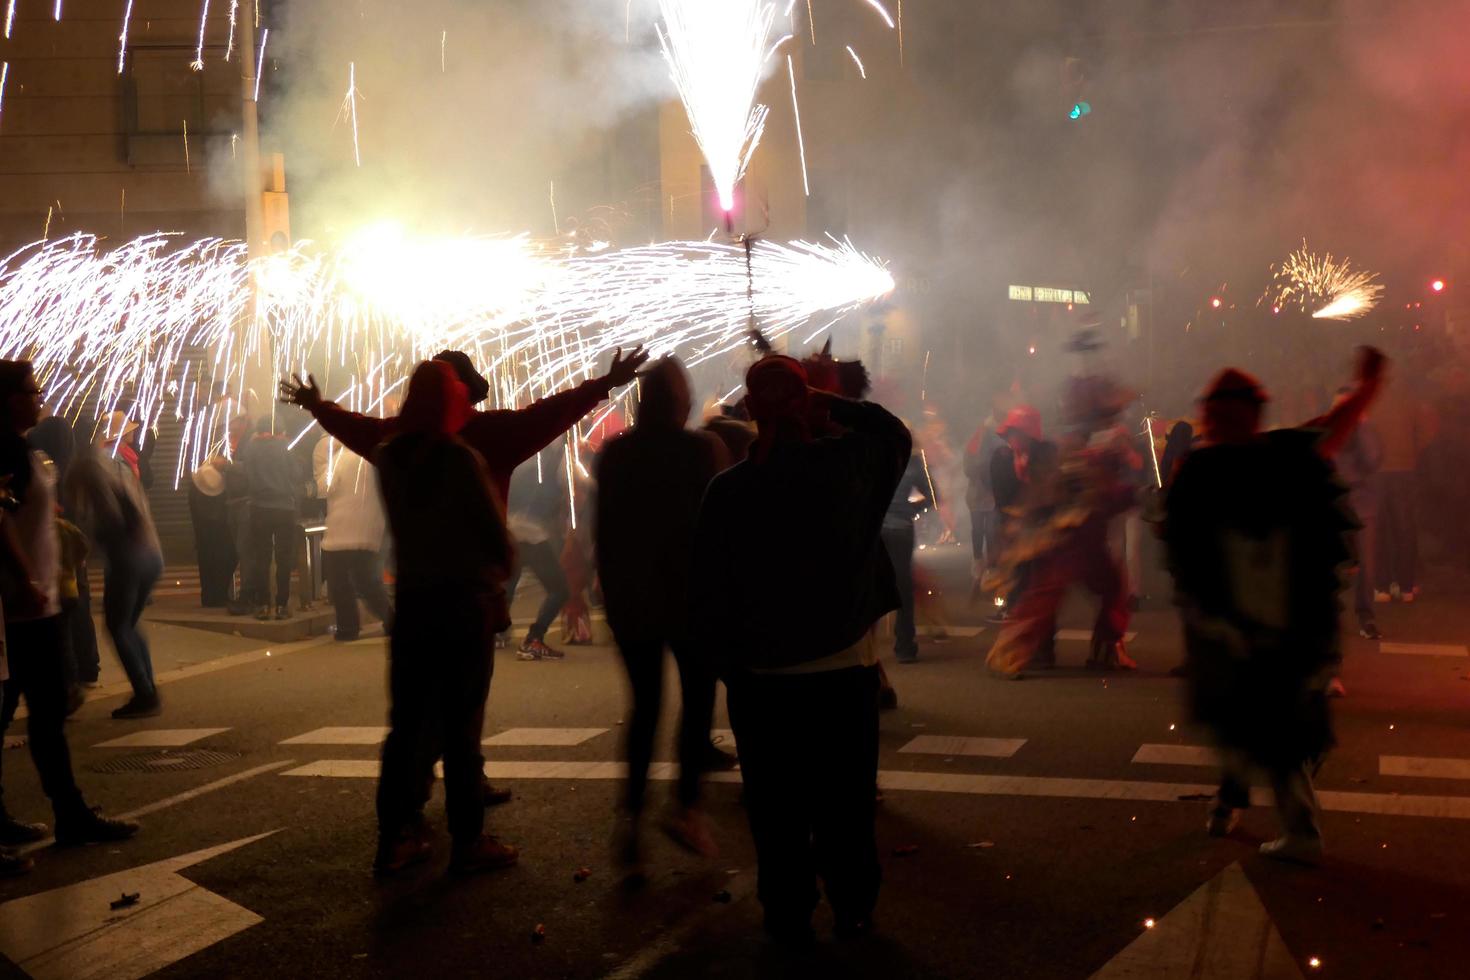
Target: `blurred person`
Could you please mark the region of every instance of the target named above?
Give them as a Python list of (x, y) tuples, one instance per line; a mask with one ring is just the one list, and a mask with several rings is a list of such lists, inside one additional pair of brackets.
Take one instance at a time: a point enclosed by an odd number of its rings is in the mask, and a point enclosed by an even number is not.
[(524, 572), (529, 568), (544, 589), (544, 595), (534, 620), (517, 652), (517, 658), (524, 661), (563, 660), (566, 654), (544, 642), (546, 635), (571, 594), (561, 562), (565, 528), (570, 506), (567, 467), (571, 465), (563, 448), (559, 447), (542, 458), (525, 462), (512, 476), (507, 524), (515, 546), (516, 558), (508, 589), (508, 601), (513, 602)]
[(200, 601), (203, 608), (227, 608), (230, 602), (231, 580), (237, 563), (230, 523), (225, 473), (210, 459), (191, 473), (187, 495), (200, 581)]
[[(75, 596), (69, 599), (65, 589), (61, 595), (64, 649), (67, 653), (68, 688), (94, 688), (100, 685), (100, 657), (95, 623), (92, 617), (90, 587), (84, 553), (82, 559), (74, 570)], [(63, 416), (45, 415), (26, 437), (30, 447), (43, 453), (51, 463), (54, 487), (62, 488), (76, 453), (74, 426)], [(65, 502), (61, 501), (61, 516), (66, 517)], [(78, 700), (73, 695), (72, 704)]]
[[(878, 406), (813, 390), (801, 361), (769, 354), (746, 372), (747, 405), (759, 432), (748, 459), (715, 476), (702, 503), (696, 532), (690, 600), (696, 640), (723, 669), (759, 866), (758, 890), (768, 932), (780, 942), (808, 941), (820, 875), (841, 936), (870, 931), (880, 878), (874, 827), (879, 685), (874, 624), (899, 605), (890, 564), (881, 546), (880, 528), (913, 447), (901, 421)], [(835, 425), (836, 435), (814, 437), (813, 419)]]
[[(924, 511), (935, 504), (920, 454), (916, 451), (911, 454), (897, 488), (885, 512), (881, 530), (881, 539), (893, 568), (900, 603), (895, 622), (894, 657), (900, 663), (915, 663), (919, 658), (915, 617), (915, 581), (914, 570), (915, 524)], [(895, 693), (892, 707), (898, 706)]]
[(694, 536), (700, 504), (710, 480), (723, 467), (724, 447), (714, 434), (686, 430), (692, 404), (688, 378), (677, 358), (659, 359), (643, 373), (634, 427), (606, 442), (597, 466), (595, 548), (608, 622), (626, 669), (632, 693), (632, 714), (624, 736), (629, 776), (623, 803), (626, 819), (620, 831), (616, 856), (626, 869), (636, 874), (642, 862), (642, 828), (648, 771), (663, 697), (665, 647), (671, 651), (678, 668), (681, 699), (678, 746), (677, 806), (663, 826), (670, 837), (696, 853), (711, 857), (718, 852), (699, 804), (701, 775), (714, 764), (728, 769), (735, 761), (711, 745), (710, 736), (717, 676), (707, 652), (690, 637), (687, 602)]
[[(1349, 489), (1348, 502), (1360, 525), (1355, 536), (1356, 569), (1353, 576), (1354, 607), (1360, 635), (1365, 639), (1378, 640), (1383, 637), (1376, 622), (1375, 601), (1377, 527), (1380, 513), (1379, 470), (1383, 457), (1382, 440), (1374, 423), (1364, 413), (1336, 456), (1337, 473)], [(1338, 403), (1352, 396), (1352, 388), (1344, 388), (1338, 392)], [(1343, 693), (1340, 679), (1330, 693)]]
[(1001, 439), (997, 432), (999, 425), (996, 412), (992, 411), (975, 431), (965, 448), (963, 466), (966, 479), (966, 502), (971, 519), (972, 573), (972, 602), (981, 596), (987, 563), (995, 560), (998, 550), (996, 539), (997, 529), (996, 497), (990, 483), (990, 459)]
[(1191, 706), (1195, 719), (1211, 729), (1222, 751), (1221, 785), (1206, 828), (1214, 836), (1229, 835), (1248, 803), (1252, 770), (1265, 770), (1274, 793), (1283, 836), (1260, 846), (1263, 856), (1305, 863), (1317, 863), (1323, 851), (1312, 772), (1334, 743), (1327, 690), (1340, 665), (1339, 604), (1340, 572), (1351, 560), (1351, 535), (1356, 523), (1345, 503), (1346, 491), (1329, 462), (1379, 392), (1386, 362), (1377, 349), (1361, 349), (1353, 390), (1312, 427), (1260, 430), (1267, 394), (1253, 377), (1232, 367), (1218, 374), (1202, 398), (1204, 444), (1184, 458), (1168, 491), (1163, 536), (1184, 619)]
[(1378, 472), (1379, 508), (1376, 579), (1377, 601), (1386, 603), (1395, 598), (1410, 604), (1420, 595), (1419, 568), (1418, 473), (1422, 454), (1434, 437), (1434, 420), (1426, 402), (1401, 385), (1389, 389), (1375, 410), (1374, 425), (1382, 445), (1382, 457)]
[(103, 603), (105, 624), (134, 692), (130, 701), (112, 712), (116, 719), (150, 717), (161, 713), (161, 702), (154, 680), (150, 648), (138, 624), (163, 568), (162, 550), (144, 489), (139, 481), (127, 438), (137, 426), (119, 410), (106, 417), (96, 445), (79, 454), (70, 468), (63, 491), (69, 510), (97, 544), (105, 562)]
[[(0, 484), (9, 492), (4, 517), (0, 519), (0, 606), (4, 613), (4, 648), (8, 676), (0, 685), (0, 735), (14, 718), (21, 696), (27, 702), (27, 745), (55, 817), (54, 838), (58, 846), (120, 841), (134, 836), (140, 828), (136, 822), (111, 819), (88, 805), (76, 783), (64, 729), (67, 693), (60, 618), (58, 542), (55, 531), (56, 497), (53, 476), (27, 444), (24, 436), (38, 421), (41, 395), (29, 361), (0, 360)], [(49, 832), (45, 824), (19, 822), (6, 809), (0, 792), (0, 846), (17, 846), (44, 840)]]
[(386, 524), (380, 493), (370, 467), (362, 457), (339, 447), (335, 453), (322, 490), (326, 503), (325, 530), (321, 544), (323, 568), (336, 619), (334, 639), (338, 642), (351, 642), (358, 638), (360, 631), (359, 598), (390, 633), (392, 607), (383, 583), (381, 556)]
[(296, 564), (300, 536), (299, 510), (304, 478), (299, 462), (290, 452), (287, 437), (275, 431), (272, 419), (263, 415), (256, 424), (255, 433), (238, 454), (250, 494), (247, 540), (248, 564), (245, 588), (249, 603), (255, 607), (255, 618), (264, 621), (272, 618), (271, 568), (273, 558), (275, 573), (274, 619), (290, 619), (289, 600), (291, 577)]
[[(986, 463), (990, 485), (996, 507), (995, 541), (997, 548), (988, 560), (987, 577), (982, 582), (982, 590), (994, 592), (996, 609), (991, 621), (1002, 622), (1008, 617), (1025, 579), (1025, 565), (1020, 565), (1009, 579), (999, 574), (1000, 558), (1015, 535), (1020, 507), (1026, 487), (1033, 473), (1032, 459), (1048, 465), (1055, 455), (1055, 446), (1044, 438), (1040, 415), (1031, 405), (1019, 405), (1009, 411), (997, 430), (999, 440)], [(1000, 592), (1003, 587), (1010, 588), (1010, 595)]]
[(428, 858), (432, 841), (422, 813), (435, 759), (443, 757), (447, 816), (452, 842), (451, 871), (467, 874), (506, 867), (517, 862), (518, 850), (484, 833), (482, 730), (493, 665), (494, 635), (509, 624), (505, 585), (512, 554), (496, 492), (480, 456), (457, 435), (472, 413), (467, 390), (447, 362), (423, 361), (414, 371), (391, 435), (374, 454), (397, 562), (396, 610), (390, 641), (390, 731), (384, 744), (377, 800), (380, 839), (374, 869), (387, 875)]
[(253, 611), (250, 603), (249, 584), (253, 576), (249, 517), (251, 500), (249, 481), (241, 456), (249, 442), (253, 426), (250, 417), (242, 415), (230, 419), (227, 430), (227, 453), (216, 456), (211, 462), (223, 476), (225, 505), (235, 560), (232, 577), (239, 585), (232, 585), (231, 598), (226, 609), (230, 615), (245, 615)]
[[(63, 650), (68, 672), (68, 718), (86, 702), (81, 688), (99, 686), (95, 678), (90, 682), (82, 681), (78, 672), (80, 659), (75, 647), (76, 636), (70, 627), (79, 612), (80, 580), (86, 573), (86, 561), (89, 551), (86, 534), (74, 524), (58, 514), (56, 521), (59, 564), (58, 596), (61, 609)], [(91, 638), (95, 655), (95, 626)]]

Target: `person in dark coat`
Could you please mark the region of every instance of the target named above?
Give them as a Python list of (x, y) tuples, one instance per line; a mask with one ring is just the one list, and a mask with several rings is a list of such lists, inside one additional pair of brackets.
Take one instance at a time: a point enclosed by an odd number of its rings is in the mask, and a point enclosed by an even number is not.
[(394, 432), (374, 454), (396, 558), (396, 608), (390, 643), (390, 731), (384, 744), (377, 800), (379, 839), (375, 870), (390, 874), (429, 857), (432, 842), (422, 813), (435, 759), (443, 757), (447, 816), (452, 842), (451, 870), (464, 873), (507, 867), (517, 861), (517, 850), (484, 833), (482, 728), (493, 667), (494, 637), (509, 621), (505, 587), (513, 552), (503, 521), (503, 510), (482, 458), (457, 435), (472, 411), (465, 388), (445, 362), (427, 360), (414, 370)]
[(301, 530), (299, 511), (306, 475), (301, 462), (290, 454), (287, 437), (275, 431), (270, 417), (262, 417), (257, 424), (255, 434), (239, 453), (250, 496), (247, 539), (249, 558), (246, 591), (260, 621), (272, 618), (270, 575), (273, 558), (275, 570), (274, 619), (290, 619), (289, 596), (291, 575), (295, 567)]
[(192, 473), (188, 489), (188, 504), (194, 535), (200, 582), (200, 601), (203, 608), (226, 608), (229, 603), (232, 578), (237, 561), (230, 525), (225, 473), (210, 460)]
[[(810, 937), (819, 875), (842, 935), (869, 931), (880, 878), (874, 827), (879, 686), (874, 623), (899, 605), (893, 573), (880, 539), (881, 524), (913, 448), (908, 431), (898, 419), (877, 405), (809, 389), (806, 369), (792, 358), (771, 354), (746, 373), (747, 405), (759, 432), (748, 459), (714, 477), (700, 510), (690, 597), (696, 640), (722, 664), (759, 866), (758, 890), (768, 932), (780, 941), (800, 942)], [(829, 419), (841, 434), (813, 439), (813, 428)]]
[(724, 447), (716, 435), (685, 429), (692, 405), (688, 379), (676, 358), (665, 358), (644, 372), (635, 426), (605, 443), (597, 470), (595, 548), (608, 622), (623, 659), (632, 690), (632, 716), (624, 737), (629, 769), (624, 805), (628, 819), (617, 857), (632, 871), (641, 860), (640, 824), (655, 733), (661, 709), (666, 645), (678, 665), (682, 708), (678, 740), (680, 772), (677, 788), (678, 808), (664, 828), (676, 841), (698, 853), (713, 857), (717, 850), (699, 806), (699, 780), (711, 758), (710, 730), (717, 680), (708, 656), (688, 636), (687, 597), (694, 533), (701, 501), (710, 480), (723, 466)]
[(1338, 668), (1341, 571), (1352, 561), (1351, 533), (1357, 525), (1329, 459), (1380, 389), (1385, 364), (1382, 353), (1367, 347), (1361, 352), (1355, 389), (1317, 426), (1260, 432), (1265, 393), (1252, 376), (1231, 368), (1219, 374), (1202, 401), (1204, 444), (1183, 459), (1166, 496), (1163, 536), (1184, 619), (1190, 702), (1195, 718), (1212, 730), (1222, 750), (1223, 774), (1207, 830), (1218, 837), (1230, 833), (1248, 802), (1251, 769), (1264, 769), (1272, 786), (1284, 834), (1259, 848), (1266, 857), (1313, 864), (1321, 858), (1322, 844), (1312, 773), (1334, 741), (1326, 691)]
[(900, 663), (917, 663), (919, 650), (917, 641), (914, 567), (915, 523), (925, 509), (936, 506), (920, 453), (915, 452), (910, 457), (901, 480), (887, 509), (882, 525), (881, 538), (893, 568), (900, 601), (895, 627), (894, 657)]

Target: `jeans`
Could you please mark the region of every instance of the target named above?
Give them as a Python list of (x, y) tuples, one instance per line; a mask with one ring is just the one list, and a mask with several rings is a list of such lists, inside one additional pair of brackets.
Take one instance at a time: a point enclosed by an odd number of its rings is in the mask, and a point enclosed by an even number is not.
[[(1308, 763), (1274, 769), (1267, 773), (1274, 794), (1278, 815), (1284, 834), (1299, 838), (1321, 838), (1317, 818), (1319, 807)], [(1250, 781), (1252, 766), (1244, 753), (1229, 749), (1222, 751), (1222, 775), (1216, 803), (1217, 810), (1244, 809), (1250, 805)]]
[(104, 578), (104, 621), (136, 697), (146, 699), (156, 696), (150, 651), (146, 639), (138, 626), (149, 596), (162, 571), (162, 557), (156, 552), (143, 550), (123, 552), (108, 557)]
[[(86, 805), (76, 784), (64, 729), (68, 692), (65, 680), (60, 616), (52, 616), (45, 619), (5, 623), (5, 633), (11, 677), (0, 685), (0, 735), (6, 730), (14, 716), (20, 698), (24, 695), (28, 707), (27, 730), (29, 751), (58, 822), (86, 812)], [(0, 792), (0, 817), (7, 813)], [(8, 753), (0, 751), (0, 765)]]
[(392, 607), (382, 581), (380, 560), (377, 552), (365, 550), (322, 551), (323, 567), (331, 600), (335, 610), (337, 640), (349, 640), (357, 637), (360, 631), (359, 598), (367, 605), (368, 609), (384, 623), (385, 629), (390, 629)]
[(1381, 492), (1378, 546), (1380, 559), (1377, 571), (1377, 587), (1387, 592), (1391, 584), (1397, 583), (1402, 591), (1408, 592), (1417, 586), (1418, 538), (1418, 522), (1417, 480), (1414, 472), (1387, 472), (1379, 474)]
[(249, 515), (247, 538), (250, 557), (248, 564), (246, 590), (249, 600), (259, 607), (272, 605), (269, 587), (269, 574), (273, 556), (275, 563), (275, 605), (285, 606), (289, 600), (291, 574), (294, 569), (301, 530), (294, 511), (286, 510), (252, 508)]
[(376, 798), (380, 838), (390, 841), (421, 819), (426, 787), (432, 784), (433, 762), (443, 757), (447, 816), (451, 837), (458, 846), (470, 843), (482, 834), (484, 817), (481, 742), (485, 706), (493, 669), (493, 643), (496, 614), (489, 597), (469, 592), (417, 591), (400, 585), (391, 639), (389, 672), (390, 730), (382, 750), (382, 769)]
[(507, 589), (508, 601), (513, 602), (518, 583), (526, 567), (530, 568), (545, 589), (546, 594), (535, 621), (528, 632), (527, 640), (542, 640), (569, 597), (569, 590), (559, 559), (561, 549), (552, 540), (534, 543), (516, 542), (517, 558)]
[(699, 781), (706, 764), (717, 680), (705, 657), (690, 651), (686, 642), (666, 637), (663, 633), (642, 629), (634, 632), (614, 626), (614, 635), (631, 682), (633, 706), (625, 743), (628, 765), (628, 777), (625, 804), (630, 814), (642, 813), (657, 724), (662, 707), (665, 643), (671, 647), (678, 667), (682, 701), (678, 746), (680, 772), (677, 789), (679, 802), (686, 807), (693, 806), (699, 799)]
[(913, 570), (913, 556), (915, 544), (914, 526), (910, 523), (904, 526), (893, 527), (885, 524), (881, 531), (881, 539), (888, 553), (895, 575), (895, 581), (900, 599), (900, 607), (897, 612), (895, 631), (895, 657), (902, 662), (916, 659), (918, 654), (916, 638), (914, 577)]
[(816, 880), (819, 875), (838, 921), (854, 921), (872, 914), (881, 880), (874, 823), (878, 755), (877, 668), (856, 667), (833, 671), (789, 675), (736, 672), (727, 679), (729, 713), (741, 761), (747, 808), (758, 859), (758, 892), (769, 930), (798, 929), (808, 924), (817, 900)]

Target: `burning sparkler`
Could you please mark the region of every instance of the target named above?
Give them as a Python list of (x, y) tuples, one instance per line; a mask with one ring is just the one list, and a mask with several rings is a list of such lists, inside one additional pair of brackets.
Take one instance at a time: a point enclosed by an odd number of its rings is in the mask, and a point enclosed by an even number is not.
[(722, 211), (728, 215), (734, 209), (734, 188), (745, 172), (761, 136), (768, 109), (754, 101), (769, 55), (767, 42), (775, 14), (775, 5), (761, 0), (725, 0), (716, 4), (703, 0), (660, 0), (662, 22), (658, 28), (660, 45), (691, 124), (693, 134), (707, 162)]
[(1376, 273), (1354, 270), (1348, 260), (1337, 261), (1329, 254), (1314, 254), (1309, 251), (1304, 240), (1301, 248), (1291, 253), (1274, 273), (1273, 284), (1274, 293), (1268, 290), (1274, 309), (1295, 306), (1319, 319), (1351, 319), (1369, 312), (1381, 298), (1384, 289)]

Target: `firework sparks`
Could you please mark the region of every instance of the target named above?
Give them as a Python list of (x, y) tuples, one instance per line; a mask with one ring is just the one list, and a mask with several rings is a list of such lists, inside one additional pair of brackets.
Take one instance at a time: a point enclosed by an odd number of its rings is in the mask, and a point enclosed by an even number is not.
[(227, 40), (227, 47), (225, 55), (225, 60), (230, 62), (235, 44), (235, 33), (237, 20), (239, 0), (231, 0), (229, 15), (229, 30)]
[(131, 16), (133, 8), (133, 0), (127, 0), (124, 12), (121, 32), (119, 37), (120, 45), (119, 49), (117, 73), (121, 75), (124, 70), (125, 61)]
[(269, 35), (269, 28), (263, 30), (259, 55), (254, 67), (255, 73), (253, 96), (252, 101), (258, 103), (261, 77), (263, 73), (265, 62), (265, 53)]
[(7, 9), (4, 26), (4, 36), (7, 40), (11, 38), (13, 24), (17, 0), (8, 0), (8, 4)]
[(8, 62), (0, 63), (0, 117), (3, 117), (4, 97), (5, 86), (8, 76)]
[(182, 124), (184, 153), (186, 168), (186, 173), (191, 173), (187, 123), (187, 119), (183, 119)]
[(849, 44), (846, 49), (859, 71), (862, 79), (867, 80), (866, 72), (863, 63), (855, 51)]
[(794, 116), (805, 195), (810, 197), (810, 190), (802, 132), (794, 71), (791, 55), (787, 55), (787, 59)]
[(728, 214), (734, 209), (734, 189), (746, 169), (760, 139), (768, 110), (754, 101), (768, 55), (767, 43), (775, 13), (775, 5), (759, 0), (730, 0), (716, 4), (700, 0), (660, 0), (662, 22), (658, 28), (660, 44), (696, 139), (707, 162), (722, 211)]
[(202, 71), (204, 66), (203, 53), (210, 4), (210, 0), (203, 0), (198, 38), (196, 49), (196, 56), (190, 67), (196, 71)]
[(1354, 270), (1348, 260), (1336, 261), (1331, 254), (1317, 254), (1309, 251), (1304, 240), (1302, 247), (1291, 253), (1275, 271), (1272, 289), (1267, 291), (1274, 309), (1294, 306), (1318, 319), (1351, 319), (1365, 314), (1376, 306), (1384, 290), (1376, 273)]
[(890, 30), (895, 29), (896, 25), (894, 19), (878, 0), (865, 0), (868, 6), (872, 7), (884, 21), (886, 25)]
[(56, 0), (54, 8), (54, 21), (59, 22), (62, 17), (63, 0)]
[(120, 407), (148, 427), (168, 410), (188, 425), (177, 472), (195, 467), (220, 442), (229, 413), (215, 407), (247, 400), (247, 376), (263, 369), (284, 374), (332, 364), (329, 384), (352, 392), (353, 405), (371, 405), (405, 377), (417, 360), (447, 346), (471, 351), (495, 380), (499, 405), (511, 406), (589, 375), (598, 360), (616, 348), (646, 344), (656, 357), (681, 351), (693, 365), (743, 348), (752, 304), (772, 339), (815, 323), (823, 330), (849, 309), (892, 292), (893, 279), (881, 264), (844, 241), (827, 244), (754, 242), (748, 280), (744, 246), (711, 242), (673, 243), (569, 255), (564, 243), (538, 244), (526, 236), (415, 240), (394, 226), (376, 226), (329, 250), (303, 246), (250, 262), (242, 242), (211, 239), (188, 243), (158, 232), (102, 252), (94, 235), (36, 242), (0, 261), (0, 356), (31, 358), (50, 403), (59, 414), (104, 413)]
[(355, 84), (355, 62), (349, 62), (349, 83), (342, 107), (341, 114), (345, 114), (349, 118), (352, 134), (355, 164), (360, 168), (361, 164), (358, 125), (357, 101), (358, 91)]

